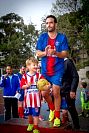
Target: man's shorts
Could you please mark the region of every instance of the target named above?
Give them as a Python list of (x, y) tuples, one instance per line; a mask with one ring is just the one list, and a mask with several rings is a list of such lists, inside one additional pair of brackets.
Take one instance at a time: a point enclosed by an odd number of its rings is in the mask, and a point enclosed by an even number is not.
[(39, 116), (40, 112), (40, 107), (34, 107), (36, 108), (29, 107), (27, 108), (25, 108), (25, 112), (23, 113), (27, 116), (28, 115), (36, 116)]
[(52, 76), (47, 76), (49, 75), (43, 74), (43, 76), (52, 84), (53, 84), (57, 85), (61, 87), (62, 85), (62, 79), (64, 71), (60, 72), (59, 72)]

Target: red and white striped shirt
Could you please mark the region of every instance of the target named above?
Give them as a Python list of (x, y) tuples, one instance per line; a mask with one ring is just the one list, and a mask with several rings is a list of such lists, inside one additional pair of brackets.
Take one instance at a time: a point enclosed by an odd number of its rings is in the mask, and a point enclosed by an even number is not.
[(35, 108), (36, 107), (40, 107), (40, 96), (38, 88), (37, 90), (37, 85), (36, 85), (38, 80), (42, 78), (43, 78), (41, 74), (39, 73), (35, 73), (34, 75), (30, 75), (29, 71), (28, 73), (24, 74), (21, 80), (20, 87), (21, 85), (21, 89), (23, 85), (25, 85), (30, 82), (31, 84), (31, 86), (29, 88), (25, 89), (24, 102), (24, 106), (27, 107), (31, 107)]

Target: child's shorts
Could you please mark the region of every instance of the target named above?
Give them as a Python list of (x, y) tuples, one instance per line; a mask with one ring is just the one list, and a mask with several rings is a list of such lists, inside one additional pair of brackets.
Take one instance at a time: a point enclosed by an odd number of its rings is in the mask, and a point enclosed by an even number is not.
[(35, 116), (39, 116), (40, 112), (40, 107), (35, 108), (29, 107), (27, 108), (25, 108), (24, 113), (26, 116), (30, 115)]
[(62, 97), (61, 102), (61, 109), (65, 109), (66, 111), (68, 108), (67, 103), (65, 97)]

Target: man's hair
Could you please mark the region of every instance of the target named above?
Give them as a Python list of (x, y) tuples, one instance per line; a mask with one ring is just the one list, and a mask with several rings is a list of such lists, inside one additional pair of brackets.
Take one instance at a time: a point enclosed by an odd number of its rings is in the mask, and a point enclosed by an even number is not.
[(48, 15), (46, 18), (47, 21), (47, 18), (53, 18), (55, 23), (57, 23), (57, 18), (53, 15)]
[(34, 63), (38, 64), (38, 60), (33, 57), (30, 57), (30, 58), (26, 60), (26, 66), (32, 64), (30, 63)]
[(10, 67), (12, 70), (13, 66), (9, 64), (5, 67), (7, 68), (8, 67)]
[(20, 65), (19, 68), (20, 70), (22, 67), (26, 67), (24, 65)]

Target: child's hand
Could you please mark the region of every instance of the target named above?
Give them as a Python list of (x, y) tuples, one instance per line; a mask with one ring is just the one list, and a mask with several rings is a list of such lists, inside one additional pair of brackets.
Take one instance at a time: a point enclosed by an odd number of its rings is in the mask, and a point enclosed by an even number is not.
[(49, 83), (43, 87), (44, 92), (45, 91), (50, 89), (51, 88), (51, 84)]
[(26, 89), (30, 87), (31, 85), (30, 81), (28, 84), (24, 85), (23, 85), (21, 89)]
[(30, 81), (27, 85), (27, 89), (28, 88), (31, 86), (31, 82)]

